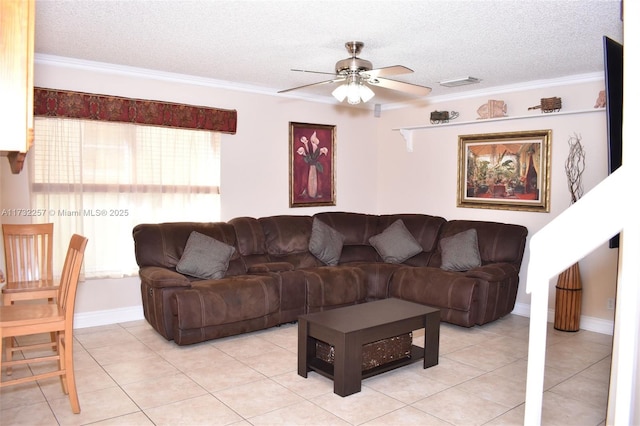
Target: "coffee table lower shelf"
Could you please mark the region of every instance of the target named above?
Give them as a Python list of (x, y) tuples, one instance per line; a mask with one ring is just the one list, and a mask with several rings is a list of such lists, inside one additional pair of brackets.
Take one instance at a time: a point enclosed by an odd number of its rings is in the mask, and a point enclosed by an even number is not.
[[(410, 357), (403, 358), (393, 361), (362, 371), (362, 379), (364, 379), (407, 365), (420, 361), (424, 358), (424, 348), (412, 344)], [(334, 380), (334, 365), (319, 358), (312, 358), (309, 362), (308, 367), (312, 370), (330, 379)]]

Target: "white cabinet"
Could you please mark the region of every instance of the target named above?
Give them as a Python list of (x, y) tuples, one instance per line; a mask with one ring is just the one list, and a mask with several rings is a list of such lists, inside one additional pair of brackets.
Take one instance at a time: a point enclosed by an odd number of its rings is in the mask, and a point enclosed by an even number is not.
[(0, 0), (0, 130), (0, 150), (3, 155), (9, 155), (10, 160), (18, 153), (26, 153), (33, 142), (33, 66), (34, 44), (35, 0)]

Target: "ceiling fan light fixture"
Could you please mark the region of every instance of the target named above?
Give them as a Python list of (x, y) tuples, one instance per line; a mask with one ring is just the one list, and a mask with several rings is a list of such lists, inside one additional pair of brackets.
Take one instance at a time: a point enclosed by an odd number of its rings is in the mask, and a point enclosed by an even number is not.
[(347, 95), (347, 84), (343, 84), (339, 86), (334, 90), (333, 90), (332, 94), (339, 102), (343, 102)]
[(363, 84), (362, 79), (357, 75), (352, 75), (347, 78), (346, 83), (339, 86), (333, 90), (332, 94), (339, 102), (343, 102), (346, 98), (349, 104), (358, 104), (361, 102), (367, 102), (373, 98), (375, 94), (370, 88)]
[(360, 86), (360, 96), (363, 102), (367, 102), (373, 98), (375, 94), (369, 87), (363, 84), (361, 85)]
[(470, 77), (466, 77), (441, 81), (438, 83), (442, 86), (449, 87), (456, 87), (471, 84), (475, 84), (480, 82), (481, 80), (478, 78), (473, 77), (469, 76)]

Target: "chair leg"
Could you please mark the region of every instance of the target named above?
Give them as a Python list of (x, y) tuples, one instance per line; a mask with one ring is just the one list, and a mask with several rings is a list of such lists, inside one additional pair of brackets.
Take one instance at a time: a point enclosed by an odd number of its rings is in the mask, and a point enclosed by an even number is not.
[(68, 394), (73, 413), (77, 414), (80, 413), (80, 406), (76, 387), (74, 366), (73, 357), (73, 338), (71, 332), (67, 333), (60, 332), (57, 341), (57, 345), (60, 357), (61, 368), (65, 369), (65, 374), (60, 377), (63, 390), (65, 394)]
[[(5, 358), (6, 362), (8, 362), (12, 361), (12, 356), (13, 350), (12, 352), (13, 342), (14, 337), (8, 337), (6, 338), (5, 351)], [(6, 370), (6, 375), (11, 377), (12, 373), (12, 367), (7, 367)], [(0, 357), (2, 353), (2, 351), (1, 350), (0, 353)]]

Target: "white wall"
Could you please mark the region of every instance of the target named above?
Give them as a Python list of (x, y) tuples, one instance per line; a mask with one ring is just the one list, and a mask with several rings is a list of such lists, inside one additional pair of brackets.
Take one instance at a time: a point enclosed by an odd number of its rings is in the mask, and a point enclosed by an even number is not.
[[(461, 116), (457, 121), (475, 120), (477, 107), (490, 97), (452, 100), (420, 107), (383, 110), (380, 118), (374, 118), (372, 111), (335, 105), (212, 87), (202, 80), (155, 74), (154, 78), (117, 69), (104, 72), (79, 64), (48, 60), (36, 62), (35, 86), (146, 99), (153, 99), (238, 110), (238, 134), (222, 136), (221, 221), (242, 215), (258, 217), (279, 214), (305, 215), (327, 210), (352, 211), (370, 213), (417, 212), (443, 216), (448, 219), (461, 218), (501, 221), (524, 224), (532, 235), (570, 204), (563, 167), (568, 149), (566, 141), (574, 132), (582, 134), (588, 160), (584, 182), (586, 191), (606, 176), (606, 141), (604, 112), (556, 117), (529, 112), (539, 118), (514, 121), (477, 123), (415, 131), (414, 153), (407, 153), (403, 138), (392, 128), (428, 123), (430, 112), (436, 109), (460, 111)], [(553, 128), (552, 156), (551, 213), (536, 213), (456, 208), (457, 138), (459, 134), (484, 133)], [(337, 169), (336, 173), (337, 205), (333, 207), (307, 208), (289, 208), (288, 180), (289, 176), (288, 125), (290, 121), (337, 125)], [(136, 279), (122, 280), (89, 280), (80, 287), (76, 312), (86, 314), (122, 308), (120, 322), (140, 314), (140, 294)], [(584, 290), (583, 315), (611, 321), (614, 313), (606, 310), (606, 298), (615, 297), (615, 266), (617, 251), (603, 247), (581, 262)], [(574, 85), (496, 94), (490, 98), (507, 100), (510, 115), (527, 114), (526, 107), (538, 104), (541, 97), (562, 96), (564, 110), (590, 109), (603, 85), (600, 78)], [(14, 194), (27, 192), (25, 172), (17, 176), (9, 174), (6, 160), (0, 163), (2, 190), (0, 206), (24, 202)], [(528, 306), (529, 301), (521, 282), (518, 303)], [(526, 270), (528, 251), (522, 269)]]

